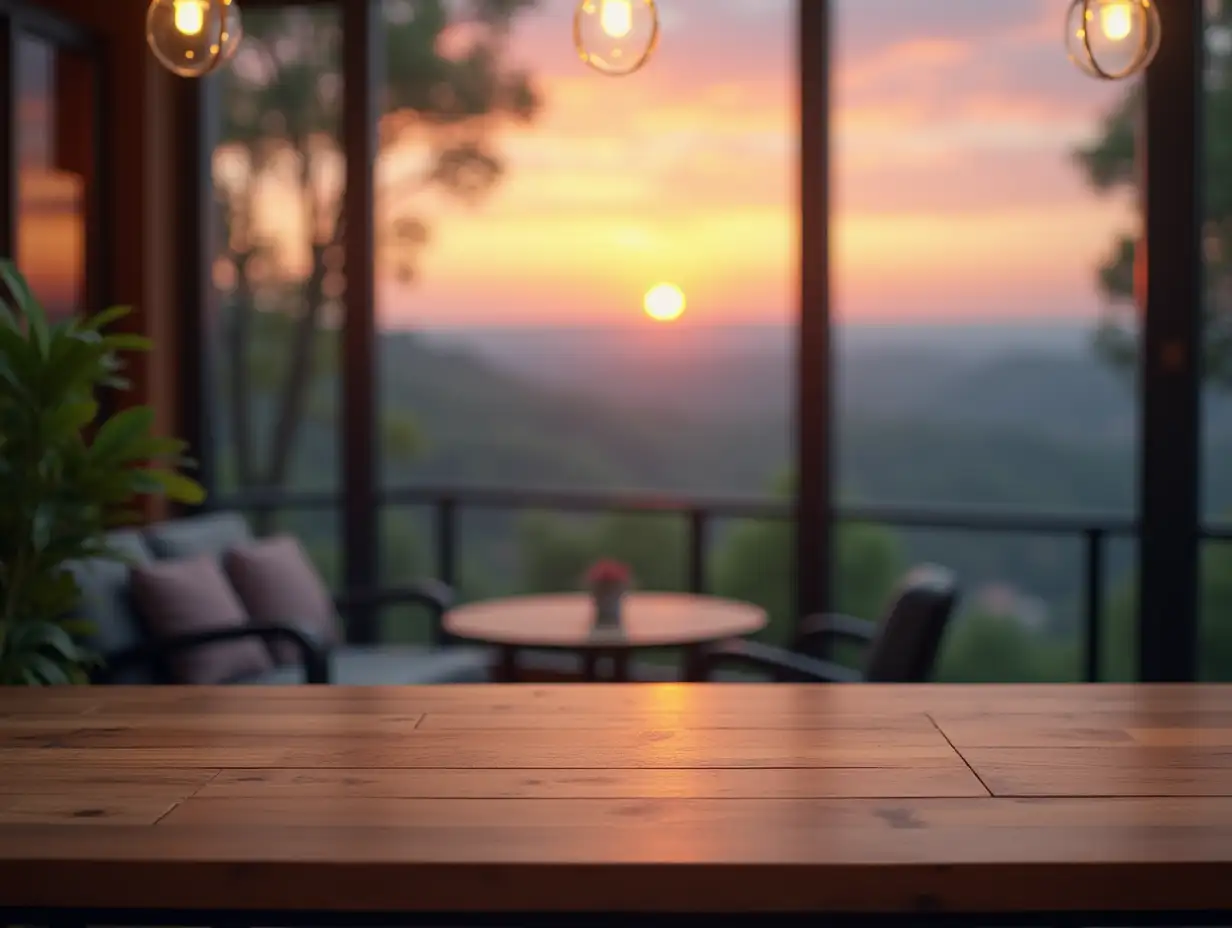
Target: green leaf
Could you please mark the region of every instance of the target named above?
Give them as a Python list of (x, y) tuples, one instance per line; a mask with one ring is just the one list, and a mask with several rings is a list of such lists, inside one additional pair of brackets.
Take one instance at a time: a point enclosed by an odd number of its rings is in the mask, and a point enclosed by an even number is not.
[(64, 666), (60, 663), (41, 653), (33, 653), (27, 659), (26, 666), (28, 671), (32, 671), (36, 679), (47, 685), (66, 685), (72, 682)]
[(91, 447), (91, 457), (97, 462), (117, 462), (133, 459), (128, 456), (132, 448), (139, 440), (147, 435), (154, 422), (154, 410), (148, 407), (134, 407), (122, 411), (103, 424), (97, 434)]
[(114, 322), (131, 314), (133, 308), (129, 306), (113, 306), (85, 319), (80, 323), (83, 329), (96, 332), (100, 331)]
[(43, 357), (46, 357), (49, 345), (49, 330), (46, 315), (41, 305), (34, 295), (24, 277), (18, 270), (12, 261), (2, 261), (0, 265), (0, 278), (12, 294), (22, 317), (26, 319), (30, 328), (31, 339)]
[(157, 483), (164, 495), (173, 501), (191, 504), (199, 504), (205, 500), (205, 490), (201, 485), (187, 477), (173, 471), (157, 469), (147, 469), (139, 471)]
[(144, 336), (131, 334), (108, 335), (102, 339), (102, 345), (109, 350), (118, 351), (125, 351), (148, 352), (153, 348), (153, 341)]
[(93, 636), (97, 632), (96, 624), (90, 620), (74, 618), (65, 620), (60, 623), (60, 627), (70, 635), (76, 638), (88, 638)]
[(62, 405), (53, 410), (47, 419), (47, 429), (53, 435), (63, 435), (79, 431), (94, 421), (98, 414), (99, 407), (97, 401), (87, 400)]
[(22, 623), (24, 634), (21, 638), (21, 647), (30, 651), (49, 651), (68, 661), (78, 660), (80, 648), (63, 626), (48, 620)]
[(50, 543), (55, 525), (57, 513), (54, 504), (45, 501), (36, 506), (31, 525), (31, 541), (35, 552), (43, 552)]

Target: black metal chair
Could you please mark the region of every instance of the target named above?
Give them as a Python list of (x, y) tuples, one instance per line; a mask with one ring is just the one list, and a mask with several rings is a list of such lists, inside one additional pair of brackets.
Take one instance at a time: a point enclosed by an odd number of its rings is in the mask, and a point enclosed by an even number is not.
[[(930, 564), (914, 568), (904, 578), (887, 614), (879, 623), (841, 615), (817, 615), (802, 620), (791, 651), (748, 640), (735, 639), (718, 643), (695, 655), (687, 676), (694, 681), (714, 681), (722, 670), (754, 670), (769, 673), (775, 681), (810, 682), (865, 682), (900, 683), (925, 682), (930, 676), (947, 625), (958, 599), (957, 580), (951, 571)], [(833, 646), (840, 642), (854, 643), (864, 649), (863, 669), (858, 670), (833, 662)]]

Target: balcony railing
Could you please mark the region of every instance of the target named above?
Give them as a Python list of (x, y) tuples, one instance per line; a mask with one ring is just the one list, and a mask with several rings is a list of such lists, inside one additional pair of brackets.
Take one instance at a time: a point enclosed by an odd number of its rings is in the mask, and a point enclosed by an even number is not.
[[(582, 513), (675, 514), (686, 521), (688, 528), (686, 570), (688, 591), (698, 593), (707, 592), (706, 558), (709, 529), (716, 519), (789, 520), (795, 517), (791, 501), (760, 498), (699, 498), (639, 493), (593, 493), (459, 487), (404, 487), (382, 490), (376, 501), (377, 507), (404, 506), (424, 507), (432, 509), (437, 578), (453, 586), (458, 583), (458, 552), (461, 544), (459, 515), (462, 510), (545, 511)], [(1061, 515), (978, 509), (934, 509), (892, 506), (863, 505), (837, 507), (836, 521), (907, 529), (1063, 537), (1081, 538), (1083, 549), (1083, 672), (1087, 682), (1099, 682), (1103, 646), (1103, 621), (1107, 541), (1111, 538), (1134, 538), (1140, 532), (1137, 520), (1123, 516), (1081, 513)], [(247, 491), (214, 498), (210, 507), (264, 513), (334, 509), (343, 503), (340, 494), (329, 492)], [(1205, 526), (1200, 535), (1206, 540), (1232, 542), (1232, 525)]]

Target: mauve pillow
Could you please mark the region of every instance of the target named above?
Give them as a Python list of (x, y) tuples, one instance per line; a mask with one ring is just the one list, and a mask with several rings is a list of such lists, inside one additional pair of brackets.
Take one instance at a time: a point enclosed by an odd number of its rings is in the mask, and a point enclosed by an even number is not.
[[(278, 535), (233, 548), (224, 555), (223, 564), (228, 577), (252, 620), (258, 623), (292, 625), (305, 631), (321, 644), (332, 646), (340, 640), (337, 616), (332, 598), (298, 539), (289, 535)], [(272, 642), (271, 648), (278, 661), (283, 664), (296, 663), (301, 659), (293, 644), (284, 641)]]
[[(243, 605), (230, 585), (217, 560), (202, 556), (188, 559), (158, 561), (134, 567), (131, 572), (131, 585), (134, 601), (150, 634), (157, 640), (210, 630), (246, 626), (248, 618)], [(254, 675), (273, 669), (269, 654), (260, 638), (250, 637), (187, 648), (170, 656), (167, 662), (176, 681), (191, 684), (219, 684)]]

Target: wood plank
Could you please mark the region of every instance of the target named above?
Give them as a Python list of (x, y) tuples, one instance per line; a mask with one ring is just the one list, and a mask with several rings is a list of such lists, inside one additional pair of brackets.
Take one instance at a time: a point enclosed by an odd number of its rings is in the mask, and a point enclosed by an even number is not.
[[(881, 737), (886, 733), (926, 733), (931, 740), (937, 730), (929, 715), (922, 713), (868, 715), (849, 714), (839, 715), (817, 710), (769, 715), (748, 711), (693, 711), (671, 708), (654, 711), (602, 714), (602, 725), (627, 729), (789, 729), (826, 731), (839, 730), (868, 733), (870, 737)], [(538, 729), (561, 730), (593, 730), (597, 723), (597, 712), (498, 712), (480, 713), (429, 711), (418, 726), (420, 730), (515, 730)]]
[(1109, 767), (1093, 768), (1061, 766), (982, 763), (978, 768), (979, 778), (992, 794), (1001, 797), (1169, 797), (1173, 796), (1216, 797), (1232, 796), (1232, 776), (1226, 768)]
[(1212, 747), (1189, 747), (1177, 749), (1131, 745), (1114, 747), (1028, 748), (962, 748), (962, 755), (990, 792), (997, 796), (1049, 797), (1066, 796), (1112, 797), (1121, 796), (1232, 796), (1232, 748)]
[(687, 798), (739, 799), (758, 798), (886, 798), (986, 796), (986, 790), (965, 765), (933, 768), (657, 769), (589, 770), (441, 769), (278, 769), (224, 770), (195, 794), (199, 798), (255, 798), (316, 800), (352, 797), (383, 798), (470, 798), (578, 799)]
[(218, 774), (218, 769), (182, 769), (158, 767), (98, 768), (52, 765), (15, 765), (0, 767), (0, 795), (44, 796), (104, 796), (108, 798), (122, 798), (141, 797), (160, 800), (179, 800), (194, 794)]
[[(483, 750), (483, 759), (463, 764), (434, 763), (430, 766), (507, 766), (506, 754), (536, 757), (549, 756), (560, 763), (574, 754), (601, 751), (619, 755), (659, 756), (679, 750), (687, 757), (713, 752), (744, 757), (766, 750), (780, 757), (827, 758), (833, 750), (844, 756), (864, 748), (874, 752), (874, 758), (851, 766), (884, 766), (885, 749), (909, 751), (932, 748), (932, 754), (949, 760), (956, 756), (944, 737), (933, 727), (918, 730), (838, 729), (745, 729), (608, 725), (583, 731), (539, 728), (472, 730), (416, 730), (413, 724), (400, 731), (394, 727), (367, 731), (345, 727), (331, 728), (315, 725), (300, 729), (298, 716), (290, 717), (283, 733), (276, 736), (276, 744), (289, 750), (375, 752), (399, 748), (432, 756)], [(250, 731), (246, 725), (197, 731), (190, 727), (168, 724), (156, 727), (111, 726), (67, 732), (46, 745), (55, 748), (202, 748), (259, 747), (271, 744), (272, 734), (265, 731)], [(627, 762), (604, 762), (605, 766), (629, 766)], [(534, 760), (525, 766), (539, 766), (548, 761)], [(498, 756), (502, 759), (489, 764), (488, 756)]]
[(1182, 713), (1188, 715), (1232, 713), (1232, 692), (1223, 685), (1015, 685), (865, 685), (858, 687), (763, 684), (663, 684), (630, 685), (456, 685), (445, 687), (149, 687), (61, 688), (57, 692), (0, 694), (0, 716), (61, 709), (78, 714), (127, 711), (147, 714), (242, 715), (251, 713), (255, 701), (260, 703), (261, 713), (313, 715), (459, 713), (591, 713), (683, 711), (749, 713), (764, 718), (793, 713), (873, 715), (926, 712), (991, 717), (1050, 714), (1078, 717), (1095, 713)]
[(957, 748), (973, 747), (1104, 747), (1122, 745), (1232, 747), (1232, 713), (1122, 712), (1116, 713), (1011, 715), (1003, 717), (983, 713), (976, 715), (936, 714), (931, 718)]
[[(1232, 687), (885, 687), (648, 685), (265, 689), (165, 688), (0, 694), (0, 897), (17, 905), (220, 907), (335, 911), (858, 911), (877, 912), (1232, 909), (1232, 744)], [(995, 791), (1022, 790), (1030, 799), (988, 797), (966, 763)], [(31, 735), (78, 747), (28, 747)]]
[(956, 827), (1075, 830), (1112, 823), (1122, 827), (1199, 829), (1213, 826), (1232, 827), (1232, 798), (1135, 798), (1094, 801), (1082, 799), (717, 799), (543, 799), (530, 802), (518, 799), (423, 799), (336, 797), (325, 803), (309, 798), (265, 797), (241, 799), (188, 798), (162, 819), (161, 828), (180, 825), (369, 827), (400, 826), (494, 830), (534, 827), (546, 822), (568, 823), (564, 827), (594, 829), (598, 835), (616, 829), (646, 830), (695, 823), (741, 830), (762, 828), (781, 833), (802, 829), (879, 832)]
[(171, 720), (166, 714), (147, 714), (139, 712), (109, 712), (104, 715), (74, 716), (53, 716), (0, 720), (0, 733), (22, 733), (47, 739), (58, 739), (71, 734), (84, 734), (102, 737), (131, 733), (145, 735), (175, 732), (198, 734), (247, 734), (284, 737), (320, 737), (380, 735), (385, 736), (403, 736), (414, 731), (421, 721), (421, 715), (382, 714), (264, 715), (249, 713), (195, 715), (186, 714)]
[(75, 790), (73, 795), (0, 796), (0, 826), (27, 824), (90, 825), (153, 825), (173, 808), (178, 800), (154, 796), (118, 796), (108, 792), (105, 796), (92, 798), (83, 791)]
[(221, 748), (269, 745), (275, 739), (280, 746), (315, 748), (326, 746), (359, 750), (368, 745), (403, 741), (415, 732), (420, 717), (346, 715), (318, 717), (295, 715), (277, 715), (253, 719), (231, 716), (208, 716), (171, 722), (166, 716), (145, 717), (134, 723), (126, 719), (117, 724), (113, 717), (107, 715), (105, 724), (70, 727), (41, 745), (68, 748)]
[(69, 828), (62, 826), (7, 826), (0, 844), (0, 898), (28, 906), (216, 909), (221, 907), (326, 912), (765, 912), (833, 911), (882, 913), (1226, 910), (1232, 908), (1232, 884), (1227, 880), (1232, 827), (1214, 824), (1196, 828), (1143, 826), (1135, 810), (1104, 803), (1106, 815), (1077, 827), (817, 828), (814, 822), (789, 822), (781, 828), (741, 827), (714, 820), (687, 820), (644, 829), (595, 830), (557, 822), (514, 827), (192, 826)]
[(1013, 765), (1028, 770), (1032, 768), (1086, 770), (1139, 768), (1144, 769), (1212, 769), (1232, 771), (1232, 747), (1198, 747), (1176, 748), (1154, 747), (1130, 744), (1117, 746), (1049, 748), (962, 748), (960, 754), (978, 774), (986, 765)]
[(869, 737), (872, 733), (837, 730), (823, 733), (785, 730), (663, 730), (629, 731), (601, 728), (580, 737), (576, 731), (423, 731), (395, 741), (384, 737), (323, 739), (311, 744), (287, 743), (278, 738), (228, 743), (226, 736), (192, 735), (171, 738), (170, 746), (124, 747), (71, 747), (76, 736), (65, 736), (62, 747), (30, 748), (0, 748), (0, 765), (43, 763), (128, 766), (141, 764), (176, 767), (349, 767), (527, 768), (814, 767), (954, 767), (962, 762), (940, 733), (897, 733), (892, 737)]

